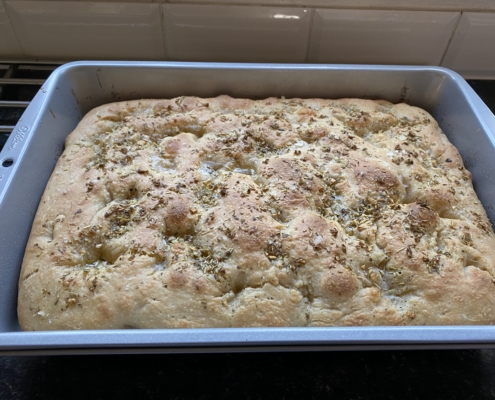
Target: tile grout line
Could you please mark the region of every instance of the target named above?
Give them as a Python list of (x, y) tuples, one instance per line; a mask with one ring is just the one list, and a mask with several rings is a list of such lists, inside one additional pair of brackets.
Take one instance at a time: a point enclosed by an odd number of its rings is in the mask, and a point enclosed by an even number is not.
[[(115, 0), (91, 0), (96, 3), (104, 2), (115, 3), (128, 3), (151, 4), (156, 4), (160, 5), (165, 4), (196, 5), (202, 5), (207, 6), (211, 5), (236, 6), (263, 7), (291, 8), (336, 9), (364, 11), (412, 11), (435, 12), (460, 12), (495, 13), (495, 8), (491, 9), (475, 8), (466, 8), (465, 6), (457, 8), (447, 8), (435, 7), (431, 8), (425, 7), (404, 7), (382, 6), (373, 6), (369, 7), (342, 5), (328, 6), (324, 4), (313, 3), (307, 4), (297, 4), (271, 3), (267, 2), (263, 3), (249, 2), (250, 1), (240, 2), (233, 2), (217, 0), (209, 1), (187, 0), (183, 1), (179, 0), (161, 0), (135, 1), (123, 0), (125, 1)], [(72, 0), (73, 3), (85, 2), (88, 0)], [(51, 0), (57, 2), (62, 2), (62, 0)]]
[(459, 15), (454, 28), (448, 42), (446, 47), (440, 60), (439, 66), (442, 66), (443, 62), (448, 51), (452, 41), (455, 35), (459, 24), (461, 20), (464, 13), (464, 12), (460, 11)]
[(309, 8), (310, 12), (311, 12), (309, 25), (308, 29), (309, 29), (307, 42), (306, 45), (306, 52), (304, 60), (304, 63), (308, 63), (311, 41), (313, 30), (314, 16), (317, 11), (317, 9), (313, 8)]
[[(234, 2), (217, 0), (209, 1), (187, 0), (150, 0), (146, 1), (118, 0), (91, 0), (96, 3), (104, 2), (115, 3), (125, 3), (154, 4), (160, 5), (165, 4), (196, 5), (213, 6), (211, 5), (236, 6), (263, 7), (292, 8), (338, 9), (364, 11), (368, 10), (373, 11), (412, 11), (435, 12), (466, 12), (489, 13), (495, 13), (495, 8), (491, 9), (458, 7), (448, 8), (434, 7), (430, 8), (426, 7), (413, 7), (373, 6), (369, 7), (342, 5), (329, 6), (325, 4), (312, 3), (308, 4), (299, 4), (269, 3), (268, 1), (264, 3), (259, 3), (246, 1), (240, 2)], [(88, 0), (70, 0), (76, 3), (85, 2)], [(61, 0), (50, 0), (57, 2), (64, 2)]]
[[(319, 4), (291, 4), (275, 3), (271, 4), (267, 3), (238, 2), (234, 3), (225, 1), (202, 1), (188, 0), (184, 1), (176, 0), (158, 0), (158, 4), (179, 4), (184, 5), (225, 6), (273, 7), (282, 8), (311, 8), (316, 9), (320, 8), (325, 9), (338, 9), (364, 11), (404, 11), (439, 12), (470, 12), (495, 13), (495, 8), (489, 10), (478, 8), (467, 9), (463, 7), (459, 9), (451, 8), (441, 8), (437, 7), (433, 8), (421, 7), (416, 8), (412, 7), (405, 7), (381, 6), (370, 7), (348, 6), (344, 5), (330, 6)], [(85, 1), (83, 0), (75, 0), (78, 1)]]
[(165, 19), (164, 15), (165, 13), (165, 9), (164, 4), (158, 4), (160, 15), (161, 33), (163, 46), (164, 58), (165, 61), (169, 60), (168, 48), (167, 43), (165, 29)]

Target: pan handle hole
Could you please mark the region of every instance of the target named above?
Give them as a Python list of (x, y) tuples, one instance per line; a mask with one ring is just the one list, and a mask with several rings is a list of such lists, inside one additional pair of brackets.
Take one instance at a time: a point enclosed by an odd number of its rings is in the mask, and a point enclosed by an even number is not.
[(9, 158), (7, 159), (6, 159), (2, 162), (2, 166), (8, 168), (6, 167), (10, 167), (14, 163), (13, 159)]

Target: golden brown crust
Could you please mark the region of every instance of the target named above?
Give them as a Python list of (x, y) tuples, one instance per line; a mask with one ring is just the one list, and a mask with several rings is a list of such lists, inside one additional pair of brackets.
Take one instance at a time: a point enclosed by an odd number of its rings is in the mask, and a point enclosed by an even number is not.
[(366, 100), (275, 99), (255, 101), (222, 96), (210, 99), (185, 97), (169, 100), (144, 100), (109, 104), (92, 110), (67, 139), (65, 149), (43, 195), (28, 243), (19, 283), (18, 318), (24, 330), (270, 326), (384, 325), (491, 324), (495, 322), (495, 236), (458, 153), (427, 112), (408, 105)]

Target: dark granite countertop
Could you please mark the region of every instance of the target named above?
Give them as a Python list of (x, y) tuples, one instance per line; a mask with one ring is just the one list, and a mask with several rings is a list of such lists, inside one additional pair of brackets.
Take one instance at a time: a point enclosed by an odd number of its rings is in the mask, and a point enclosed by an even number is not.
[[(266, 398), (292, 398), (309, 399), (324, 398), (347, 399), (490, 399), (495, 398), (495, 349), (474, 350), (368, 351), (214, 354), (131, 355), (28, 356), (18, 357), (0, 357), (0, 399), (103, 399), (108, 398), (131, 399), (139, 398), (156, 399), (216, 399), (238, 397), (249, 399)], [(468, 81), (491, 109), (495, 112), (495, 81)]]
[(303, 399), (423, 399), (491, 399), (495, 397), (495, 350), (471, 350), (467, 351), (390, 351), (236, 354), (95, 356), (0, 357), (0, 399), (7, 399), (189, 399), (265, 398), (284, 399), (292, 398)]

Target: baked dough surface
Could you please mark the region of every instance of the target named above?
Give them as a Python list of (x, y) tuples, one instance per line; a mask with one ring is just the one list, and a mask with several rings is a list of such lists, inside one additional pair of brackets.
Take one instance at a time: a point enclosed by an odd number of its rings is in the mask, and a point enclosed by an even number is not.
[(469, 172), (463, 166), (462, 158), (427, 112), (411, 106), (371, 100), (269, 99), (255, 101), (222, 96), (206, 99), (183, 97), (170, 100), (144, 100), (108, 104), (90, 111), (66, 140), (66, 147), (42, 197), (26, 250), (19, 285), (18, 315), (23, 330), (285, 326), (420, 325), (487, 324), (495, 323), (495, 234), (473, 189)]

